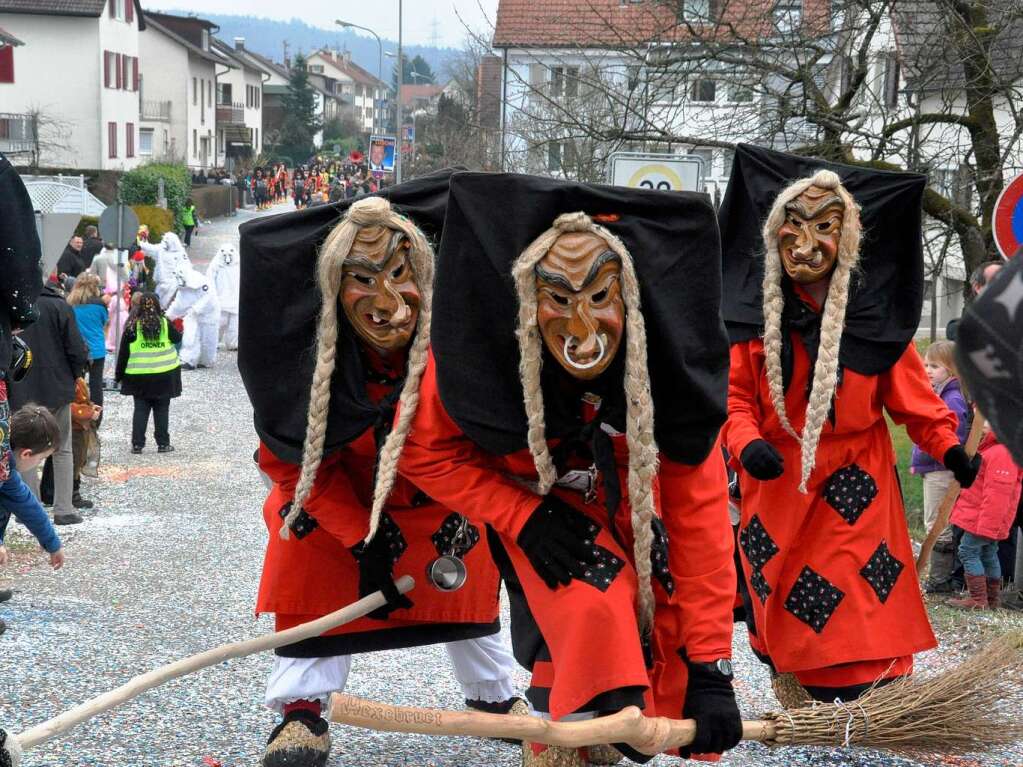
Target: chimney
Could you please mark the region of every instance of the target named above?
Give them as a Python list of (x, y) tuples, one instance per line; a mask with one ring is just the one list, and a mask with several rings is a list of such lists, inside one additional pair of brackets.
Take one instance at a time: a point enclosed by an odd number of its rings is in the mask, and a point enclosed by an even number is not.
[(234, 46), (237, 51), (245, 51), (245, 37), (234, 37)]
[(343, 60), (345, 65), (351, 65), (351, 52), (346, 50), (343, 54)]

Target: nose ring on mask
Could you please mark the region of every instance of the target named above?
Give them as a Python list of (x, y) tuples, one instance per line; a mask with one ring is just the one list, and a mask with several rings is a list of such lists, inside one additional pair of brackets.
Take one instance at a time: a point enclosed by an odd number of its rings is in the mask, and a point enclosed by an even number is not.
[(606, 346), (602, 334), (598, 334), (597, 339), (599, 347), (599, 351), (596, 357), (588, 363), (583, 364), (575, 362), (570, 355), (569, 348), (571, 341), (575, 340), (575, 336), (566, 337), (564, 342), (563, 355), (565, 359), (572, 368), (578, 370), (588, 370), (593, 368), (601, 362), (606, 352)]

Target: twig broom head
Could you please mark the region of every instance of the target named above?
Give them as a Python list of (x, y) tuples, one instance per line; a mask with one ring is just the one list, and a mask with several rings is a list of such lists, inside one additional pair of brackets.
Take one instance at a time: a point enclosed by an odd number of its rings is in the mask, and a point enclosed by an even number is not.
[(777, 727), (773, 745), (859, 746), (913, 752), (965, 753), (1023, 739), (1023, 632), (1015, 631), (995, 640), (955, 668), (926, 678), (906, 677), (885, 685), (875, 685), (857, 700), (849, 703), (818, 704), (808, 707), (764, 715)]

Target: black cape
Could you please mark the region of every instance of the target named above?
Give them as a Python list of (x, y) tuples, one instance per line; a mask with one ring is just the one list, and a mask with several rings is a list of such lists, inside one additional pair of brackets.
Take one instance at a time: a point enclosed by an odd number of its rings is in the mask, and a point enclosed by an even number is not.
[(999, 440), (1008, 447), (1017, 463), (1023, 467), (1023, 257), (1017, 255), (999, 273), (984, 291), (965, 312), (959, 327), (956, 345), (958, 369), (979, 408), (989, 421)]
[[(464, 433), (487, 452), (504, 455), (526, 448), (527, 427), (518, 367), (519, 356), (516, 338), (517, 299), (511, 276), (511, 264), (560, 214), (579, 211), (617, 216), (618, 220), (602, 224), (622, 240), (635, 261), (648, 337), (648, 361), (655, 407), (655, 434), (661, 449), (670, 459), (695, 465), (706, 457), (725, 418), (728, 368), (727, 340), (719, 311), (721, 288), (718, 232), (712, 207), (704, 194), (651, 191), (575, 183), (522, 175), (461, 173), (452, 177), (448, 210), (438, 256), (431, 339), (437, 365), (439, 391), (446, 410)], [(578, 413), (566, 408), (566, 397), (556, 394), (560, 367), (550, 358), (542, 367), (548, 438), (564, 437), (577, 429)], [(614, 364), (603, 376), (617, 379), (590, 385), (621, 397), (624, 341)]]
[[(319, 247), (356, 199), (351, 199), (256, 220), (240, 226), (239, 369), (254, 410), (254, 424), (260, 439), (280, 459), (300, 464), (306, 428), (309, 393), (315, 361), (316, 337), (321, 298), (316, 282), (316, 264)], [(366, 395), (366, 373), (356, 333), (339, 310), (338, 364), (333, 376), (324, 456), (345, 446), (376, 423), (380, 410)], [(398, 211), (412, 219), (435, 245), (443, 224), (451, 170), (445, 170), (385, 189), (378, 195), (387, 198)]]
[(899, 359), (918, 328), (923, 298), (922, 199), (927, 177), (917, 174), (875, 170), (821, 161), (741, 144), (736, 149), (729, 184), (719, 212), (724, 280), (722, 312), (732, 344), (752, 339), (763, 334), (762, 291), (764, 246), (761, 229), (778, 193), (788, 185), (823, 168), (835, 171), (861, 207), (862, 236), (860, 266), (853, 279), (840, 350), (840, 364), (867, 376), (886, 371)]

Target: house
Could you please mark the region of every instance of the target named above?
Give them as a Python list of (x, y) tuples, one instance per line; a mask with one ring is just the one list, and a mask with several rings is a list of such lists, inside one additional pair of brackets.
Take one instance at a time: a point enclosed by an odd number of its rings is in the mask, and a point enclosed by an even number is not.
[(260, 155), (263, 122), (262, 107), (263, 71), (244, 55), (245, 39), (236, 37), (233, 47), (215, 37), (211, 41), (211, 51), (222, 60), (217, 69), (216, 97), (216, 165), (232, 169), (236, 159)]
[(212, 51), (213, 33), (219, 28), (214, 24), (200, 18), (145, 12), (146, 28), (141, 37), (143, 56), (140, 100), (142, 113), (141, 151), (148, 157), (182, 162), (193, 169), (207, 169), (216, 166), (215, 140), (216, 132), (215, 84), (218, 70), (240, 66), (227, 63)]
[(140, 64), (139, 38), (146, 26), (137, 0), (0, 0), (0, 24), (6, 36), (25, 45), (3, 45), (0, 54), (0, 151), (11, 154), (14, 162), (36, 162), (42, 166), (124, 171), (137, 165), (141, 158), (138, 149)]
[(284, 114), (283, 98), (287, 95), (290, 76), (288, 69), (246, 47), (243, 40), (241, 45), (235, 44), (234, 56), (259, 72), (261, 83), (260, 107), (261, 115), (261, 128), (258, 146), (254, 146), (259, 154), (265, 147), (272, 147), (283, 122)]
[(342, 115), (353, 118), (364, 133), (383, 133), (391, 122), (389, 95), (391, 89), (387, 84), (352, 61), (351, 52), (320, 49), (307, 57), (307, 69), (313, 75), (323, 75), (335, 81), (338, 89), (334, 94), (344, 100)]
[(403, 109), (403, 114), (407, 115), (418, 111), (435, 112), (440, 98), (445, 92), (447, 86), (430, 83), (418, 83), (416, 84), (403, 84), (401, 91), (401, 101)]

